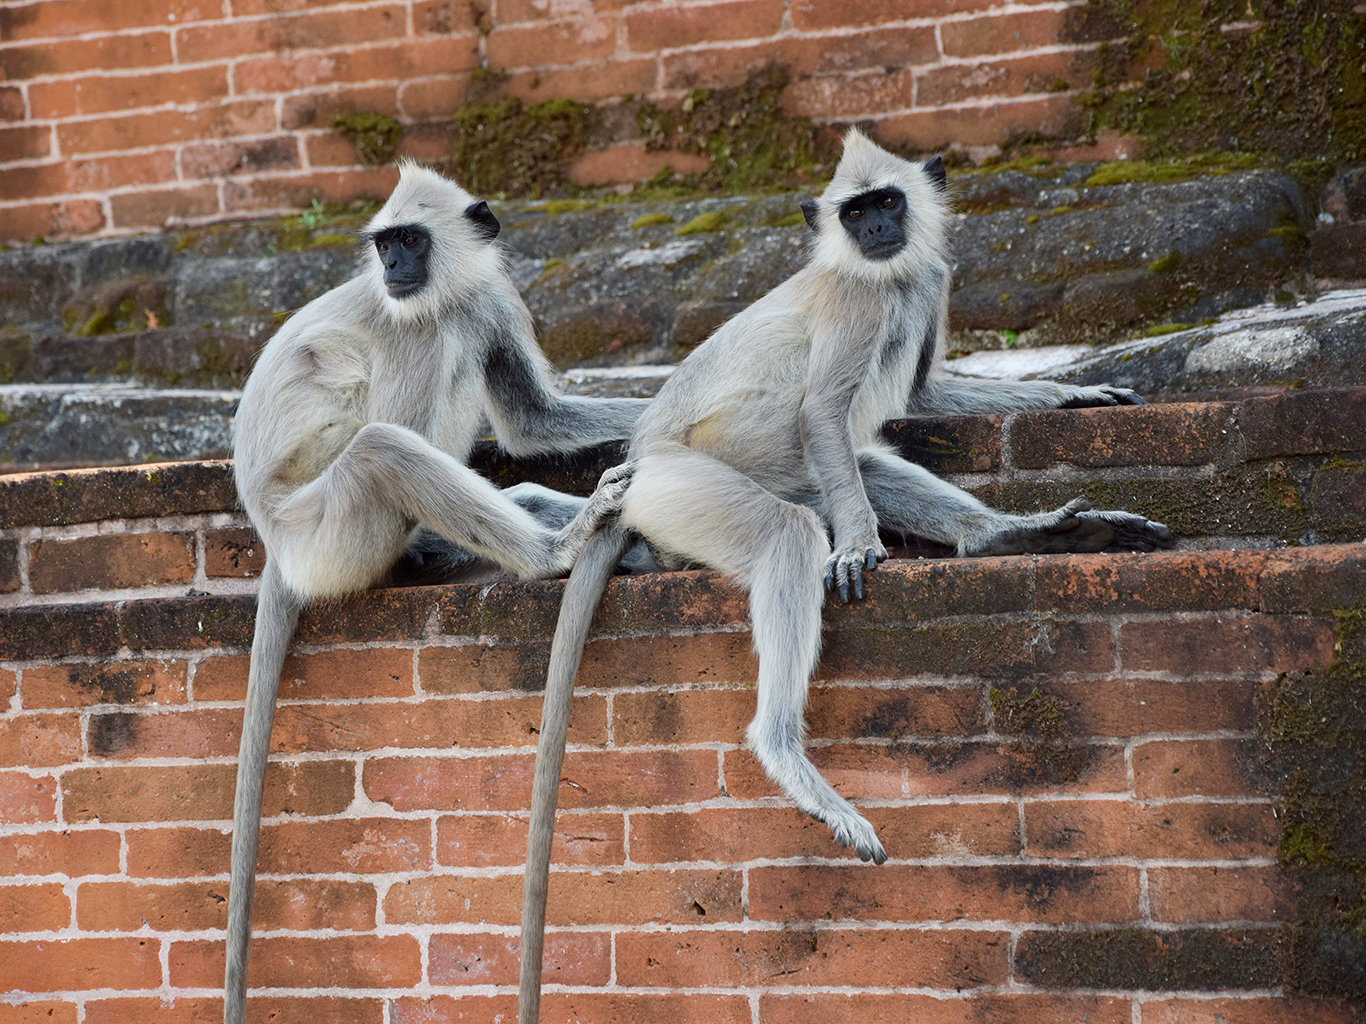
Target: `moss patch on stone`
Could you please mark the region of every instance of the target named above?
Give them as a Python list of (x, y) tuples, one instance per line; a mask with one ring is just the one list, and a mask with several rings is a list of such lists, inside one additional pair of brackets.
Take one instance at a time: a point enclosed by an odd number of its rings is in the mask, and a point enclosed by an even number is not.
[(639, 230), (646, 227), (673, 223), (674, 219), (672, 215), (660, 212), (654, 212), (641, 215), (634, 220), (631, 225), (632, 230)]
[(702, 212), (678, 229), (677, 233), (679, 237), (694, 234), (715, 232), (723, 230), (726, 226), (729, 219), (727, 211), (720, 210)]
[(526, 107), (516, 96), (495, 102), (466, 105), (452, 119), (452, 172), (467, 190), (482, 195), (541, 197), (548, 189), (565, 187), (569, 163), (585, 149), (585, 137), (598, 116), (595, 108), (559, 97)]
[(1366, 1009), (1366, 607), (1337, 610), (1337, 659), (1326, 669), (1289, 673), (1267, 688), (1258, 705), (1258, 730), (1272, 766), (1283, 778), (1277, 811), (1284, 826), (1278, 856), (1284, 868), (1293, 873), (1300, 890), (1297, 912), (1283, 927), (1283, 963), (1286, 988), (1301, 994), (1339, 998)]
[(392, 160), (404, 135), (404, 129), (398, 121), (387, 115), (370, 111), (338, 115), (333, 119), (333, 126), (342, 132), (353, 144), (362, 163), (369, 165), (382, 165)]

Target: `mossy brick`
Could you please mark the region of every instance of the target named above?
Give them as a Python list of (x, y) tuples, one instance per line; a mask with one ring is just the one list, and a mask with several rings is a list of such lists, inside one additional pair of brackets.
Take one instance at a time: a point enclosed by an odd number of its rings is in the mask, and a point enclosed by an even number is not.
[(1090, 468), (1151, 465), (1192, 466), (1226, 462), (1230, 457), (1234, 406), (1224, 403), (1169, 404), (1020, 413), (1012, 425), (1009, 444), (1016, 466), (1022, 469), (1041, 469), (1061, 463)]
[(474, 585), (458, 585), (445, 588), (445, 592), (437, 600), (437, 628), (440, 634), (449, 637), (474, 638), (480, 636), (481, 630), (482, 587)]
[(1185, 929), (1156, 932), (1135, 929), (1089, 932), (1030, 932), (1023, 935), (1016, 946), (1015, 969), (1018, 980), (1045, 988), (1080, 988), (1158, 991), (1264, 989), (1278, 986), (1281, 977), (1277, 957), (1278, 935), (1275, 931), (1239, 929)]
[(1323, 614), (1334, 610), (1366, 605), (1366, 544), (1348, 544), (1292, 549), (1275, 553), (1268, 560), (1260, 578), (1262, 612), (1276, 614)]
[(750, 868), (749, 875), (749, 910), (752, 920), (807, 921), (927, 922), (956, 921), (1045, 923), (1054, 925), (1128, 922), (1139, 918), (1139, 869), (1130, 866), (972, 865), (913, 866), (897, 864), (874, 873), (852, 866), (806, 865)]
[(1243, 1024), (1355, 1024), (1359, 1019), (1355, 1009), (1347, 1003), (1329, 999), (1314, 999), (1287, 995), (1271, 996), (1256, 994), (1232, 994), (1217, 998), (1175, 998), (1146, 1000), (1143, 1004), (1144, 1024), (1223, 1024), (1234, 1021)]
[(451, 646), (427, 646), (420, 651), (418, 669), (421, 689), (426, 693), (447, 694), (518, 691), (536, 692), (544, 689), (549, 660), (549, 640), (525, 643), (490, 644), (474, 643)]
[(1178, 676), (1211, 674), (1222, 675), (1250, 672), (1282, 672), (1306, 668), (1324, 668), (1331, 664), (1335, 658), (1333, 625), (1331, 620), (1287, 615), (1241, 615), (1225, 618), (1175, 619), (1122, 622), (1119, 639), (1121, 666), (1125, 672), (1167, 672)]
[(621, 610), (620, 625), (622, 629), (658, 632), (679, 628), (722, 628), (749, 625), (748, 598), (744, 591), (719, 573), (707, 571), (681, 571), (622, 578), (617, 584), (617, 598)]
[(17, 592), (20, 588), (20, 581), (18, 563), (19, 544), (16, 539), (2, 538), (0, 542), (0, 593)]
[(894, 420), (882, 426), (882, 436), (895, 447), (901, 456), (937, 474), (990, 472), (999, 469), (1002, 461), (1001, 440), (1001, 425), (1003, 418), (1000, 414), (949, 418), (921, 418)]
[(1068, 613), (1247, 610), (1258, 608), (1258, 577), (1269, 556), (1259, 552), (1164, 552), (1145, 554), (1060, 555), (1037, 557), (1035, 573), (1035, 602), (1038, 610)]
[(109, 534), (65, 540), (40, 540), (30, 544), (29, 561), (30, 586), (36, 594), (67, 593), (90, 589), (128, 589), (149, 586), (186, 583), (193, 579), (196, 561), (194, 536), (187, 532), (156, 532)]
[(553, 635), (559, 614), (560, 601), (563, 594), (563, 584), (558, 581), (513, 581), (505, 583), (497, 583), (482, 590), (480, 598), (479, 635), (493, 641), (516, 641), (536, 639), (550, 639)]
[(311, 605), (301, 614), (297, 634), (298, 642), (312, 644), (343, 643), (396, 642), (418, 640), (424, 636), (444, 594), (444, 587), (407, 587), (374, 589), (338, 598), (322, 600)]
[(1355, 540), (1366, 536), (1366, 458), (1353, 460), (1333, 460), (1323, 465), (1315, 472), (1307, 498), (1310, 509), (1310, 526), (1318, 540)]
[(119, 633), (123, 643), (133, 650), (182, 650), (242, 646), (250, 646), (254, 630), (255, 597), (234, 595), (145, 599), (124, 602), (119, 609)]
[(1366, 386), (1309, 391), (1247, 400), (1238, 409), (1238, 425), (1244, 438), (1245, 456), (1248, 461), (1298, 455), (1366, 452)]
[(89, 656), (113, 655), (121, 645), (119, 619), (115, 603), (93, 602), (81, 604), (45, 605), (24, 605), (0, 608), (0, 660), (33, 660), (64, 657), (77, 653)]
[(165, 463), (138, 466), (14, 474), (0, 477), (0, 528), (34, 525), (61, 525), (115, 519), (151, 517), (229, 511), (237, 506), (237, 496), (231, 474), (231, 462), (217, 461)]
[(892, 559), (864, 575), (865, 598), (844, 604), (833, 595), (826, 601), (823, 617), (827, 629), (929, 621), (949, 616), (987, 616), (1032, 611), (1034, 603), (1034, 561), (1028, 558), (997, 557), (977, 559)]

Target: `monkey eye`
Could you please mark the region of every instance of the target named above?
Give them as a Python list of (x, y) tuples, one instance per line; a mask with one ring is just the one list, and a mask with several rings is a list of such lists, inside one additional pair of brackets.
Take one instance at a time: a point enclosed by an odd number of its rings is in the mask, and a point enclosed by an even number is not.
[(377, 249), (379, 253), (384, 254), (388, 252), (389, 247), (388, 243), (381, 242), (377, 244)]
[(851, 220), (861, 219), (863, 215), (863, 210), (855, 208), (857, 209), (850, 210), (847, 216)]
[(886, 196), (881, 200), (879, 204), (882, 209), (891, 209), (895, 204), (894, 198), (890, 196)]

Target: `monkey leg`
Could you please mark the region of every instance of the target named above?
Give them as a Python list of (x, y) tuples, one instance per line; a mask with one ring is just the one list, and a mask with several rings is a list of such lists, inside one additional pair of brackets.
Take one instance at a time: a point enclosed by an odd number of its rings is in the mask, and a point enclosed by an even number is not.
[(1115, 545), (1140, 551), (1172, 546), (1172, 533), (1166, 526), (1126, 512), (1096, 511), (1081, 497), (1054, 511), (1025, 517), (993, 510), (968, 493), (934, 476), (927, 470), (878, 448), (859, 452), (859, 462), (865, 490), (883, 530), (915, 535), (954, 546), (960, 556), (973, 556), (1036, 553), (1093, 552)]
[(621, 521), (667, 552), (724, 571), (749, 591), (753, 638), (759, 661), (756, 714), (748, 729), (749, 745), (768, 775), (802, 811), (830, 826), (839, 844), (853, 848), (863, 860), (885, 861), (886, 857), (873, 826), (831, 787), (805, 755), (803, 718), (809, 682), (819, 654), (824, 567), (831, 550), (823, 522), (813, 510), (781, 499), (727, 465), (693, 450), (674, 448), (642, 457), (622, 504)]

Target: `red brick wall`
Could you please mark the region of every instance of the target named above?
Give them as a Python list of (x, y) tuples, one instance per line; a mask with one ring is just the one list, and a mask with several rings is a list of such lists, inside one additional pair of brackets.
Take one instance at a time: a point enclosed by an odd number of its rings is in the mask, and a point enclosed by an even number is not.
[(0, 21), (0, 238), (112, 233), (295, 209), (317, 196), (337, 199), (388, 191), (394, 171), (361, 166), (351, 145), (330, 127), (336, 113), (374, 110), (396, 116), (411, 130), (404, 150), (426, 160), (445, 157), (443, 124), (463, 103), (472, 70), (482, 65), (510, 74), (503, 91), (533, 100), (562, 96), (603, 103), (629, 93), (667, 102), (694, 86), (734, 85), (770, 63), (784, 64), (795, 78), (783, 98), (790, 111), (824, 121), (875, 119), (882, 138), (919, 147), (990, 146), (1023, 129), (1063, 135), (1076, 132), (1075, 90), (1087, 86), (1095, 44), (1068, 20), (1080, 2), (1040, 3), (1029, 0), (637, 0), (343, 0), (325, 5), (291, 0), (5, 0)]

